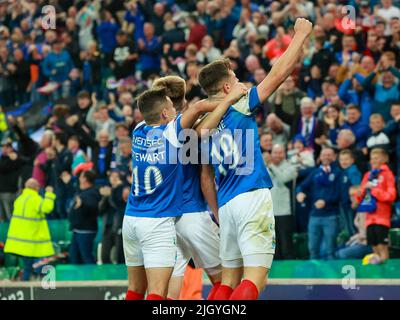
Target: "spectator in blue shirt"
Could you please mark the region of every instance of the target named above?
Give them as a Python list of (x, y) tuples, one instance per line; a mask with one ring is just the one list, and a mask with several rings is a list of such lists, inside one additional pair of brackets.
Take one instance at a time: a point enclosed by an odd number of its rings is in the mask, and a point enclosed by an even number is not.
[[(363, 80), (362, 85), (374, 98), (374, 102), (372, 112), (375, 113), (381, 113), (385, 121), (390, 121), (390, 107), (392, 103), (400, 99), (400, 71), (394, 66), (395, 60), (391, 60), (384, 55), (377, 65), (374, 71)], [(375, 83), (372, 82), (378, 72), (381, 72), (381, 78)], [(397, 83), (395, 82), (397, 77)]]
[(140, 38), (144, 37), (144, 31), (143, 31), (145, 20), (145, 15), (140, 1), (138, 2), (132, 1), (127, 4), (128, 9), (125, 14), (124, 19), (123, 28), (124, 30), (129, 29), (134, 29), (134, 41), (136, 41)]
[(109, 11), (104, 10), (101, 15), (102, 16), (101, 23), (97, 26), (96, 30), (97, 32), (97, 36), (99, 40), (100, 47), (100, 51), (106, 55), (107, 59), (106, 61), (109, 61), (111, 55), (116, 45), (116, 34), (119, 29), (119, 25), (115, 21), (113, 17)]
[(44, 59), (42, 63), (42, 69), (44, 74), (50, 81), (54, 81), (60, 85), (60, 90), (56, 91), (56, 95), (62, 93), (63, 97), (67, 97), (69, 94), (69, 75), (73, 68), (73, 63), (70, 55), (67, 51), (63, 49), (62, 43), (57, 40), (52, 44), (52, 50)]
[(140, 55), (139, 61), (141, 66), (142, 74), (142, 78), (146, 80), (153, 74), (157, 75), (160, 71), (161, 59), (161, 47), (159, 41), (155, 35), (155, 29), (153, 24), (149, 23), (145, 23), (144, 28), (144, 37), (138, 39), (138, 47)]
[(342, 129), (350, 129), (354, 133), (356, 140), (356, 146), (360, 148), (364, 148), (370, 132), (369, 126), (362, 121), (361, 116), (361, 112), (358, 106), (354, 105), (347, 106), (347, 120), (342, 127)]
[(341, 170), (340, 185), (340, 215), (341, 229), (346, 231), (350, 237), (356, 232), (354, 224), (355, 213), (351, 206), (351, 200), (349, 195), (349, 191), (352, 186), (356, 186), (360, 184), (362, 177), (360, 172), (355, 164), (354, 156), (350, 149), (344, 149), (339, 154), (339, 162)]
[(352, 104), (360, 106), (361, 112), (361, 121), (368, 126), (369, 122), (369, 116), (371, 115), (373, 102), (371, 97), (367, 91), (366, 92), (360, 84), (364, 81), (364, 77), (360, 74), (354, 73), (339, 86), (338, 95), (343, 102), (347, 105)]
[[(297, 194), (295, 199), (302, 204), (307, 196), (311, 199), (312, 205), (308, 227), (309, 243), (310, 259), (318, 259), (322, 258), (333, 259), (336, 245), (336, 239), (338, 232), (339, 223), (338, 219), (339, 211), (340, 187), (340, 171), (335, 163), (336, 154), (332, 148), (326, 148), (321, 151), (320, 160), (321, 158), (321, 166), (313, 171), (296, 189)], [(326, 249), (326, 258), (322, 254), (322, 248)]]

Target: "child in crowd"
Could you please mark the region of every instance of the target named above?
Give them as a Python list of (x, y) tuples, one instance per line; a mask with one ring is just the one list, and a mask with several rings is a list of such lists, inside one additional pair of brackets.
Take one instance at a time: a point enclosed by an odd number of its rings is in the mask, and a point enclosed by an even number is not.
[(347, 232), (349, 236), (352, 236), (356, 231), (353, 221), (355, 216), (354, 211), (351, 207), (351, 200), (349, 195), (349, 191), (352, 186), (359, 185), (361, 181), (361, 174), (357, 167), (354, 163), (354, 157), (351, 151), (346, 149), (339, 152), (339, 160), (340, 168), (342, 169), (341, 180), (340, 184), (341, 184), (340, 190), (341, 194), (340, 199), (340, 211), (341, 229), (343, 229)]
[[(357, 231), (350, 238), (346, 243), (345, 247), (340, 249), (336, 253), (336, 259), (361, 259), (372, 252), (372, 248), (367, 244), (366, 232), (365, 221), (366, 216), (365, 212), (357, 212), (354, 220), (354, 224)], [(360, 186), (351, 186), (348, 191), (349, 198), (351, 202), (351, 207), (353, 210), (357, 210), (358, 204), (356, 201), (356, 196), (359, 191), (360, 193)]]
[(361, 184), (361, 189), (357, 198), (359, 205), (359, 210), (366, 212), (367, 241), (372, 247), (375, 255), (379, 258), (380, 262), (383, 262), (389, 258), (388, 241), (388, 235), (391, 224), (391, 214), (392, 206), (396, 198), (396, 194), (395, 179), (393, 174), (387, 165), (388, 159), (388, 154), (384, 149), (376, 148), (371, 151), (370, 160), (371, 170), (365, 174)]
[(368, 151), (370, 151), (374, 148), (382, 148), (386, 150), (388, 150), (390, 146), (390, 142), (389, 138), (385, 132), (384, 133), (385, 123), (383, 116), (381, 114), (375, 113), (370, 116), (369, 127), (370, 125), (371, 132), (367, 140), (367, 145)]

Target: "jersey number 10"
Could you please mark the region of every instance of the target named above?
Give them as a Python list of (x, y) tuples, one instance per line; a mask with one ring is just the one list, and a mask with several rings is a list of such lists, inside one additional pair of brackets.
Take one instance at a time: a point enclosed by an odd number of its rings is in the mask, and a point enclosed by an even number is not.
[(227, 170), (225, 165), (229, 165), (228, 169), (234, 169), (238, 166), (240, 159), (240, 155), (238, 146), (231, 134), (225, 132), (220, 135), (219, 149), (213, 142), (211, 153), (212, 159), (216, 158), (220, 164), (219, 163), (218, 169), (219, 173), (223, 175), (227, 175)]
[[(163, 178), (161, 172), (157, 167), (153, 166), (149, 166), (145, 169), (144, 176), (144, 186), (145, 192), (147, 195), (151, 194), (156, 190), (157, 186), (161, 184), (163, 182)], [(132, 172), (133, 177), (132, 181), (134, 185), (134, 195), (137, 196), (139, 195), (139, 178), (138, 167), (134, 167), (133, 170), (133, 174)], [(155, 183), (155, 185), (152, 189), (151, 182), (153, 179)]]

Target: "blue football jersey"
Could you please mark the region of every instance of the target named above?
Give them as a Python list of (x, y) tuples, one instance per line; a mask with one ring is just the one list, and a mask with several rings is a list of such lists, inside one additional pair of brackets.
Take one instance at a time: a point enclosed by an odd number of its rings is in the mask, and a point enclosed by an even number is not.
[(196, 133), (192, 130), (183, 130), (179, 141), (186, 141), (180, 151), (183, 167), (183, 173), (184, 177), (182, 210), (184, 214), (187, 213), (202, 212), (206, 210), (207, 206), (201, 190), (200, 180), (199, 147), (199, 139)]
[[(229, 108), (221, 120), (216, 131), (206, 143), (208, 147), (209, 159), (213, 166), (215, 173), (218, 190), (217, 194), (219, 208), (238, 195), (252, 190), (264, 188), (272, 188), (273, 184), (263, 160), (260, 145), (257, 126), (253, 112), (260, 103), (256, 87), (252, 87), (240, 100)], [(202, 141), (202, 153), (204, 149), (204, 144)]]
[(183, 166), (184, 181), (183, 190), (183, 203), (182, 208), (183, 214), (188, 213), (201, 212), (206, 210), (207, 206), (205, 201), (201, 190), (200, 179), (200, 166), (198, 165), (189, 163), (184, 165)]
[(131, 216), (152, 218), (171, 217), (182, 215), (183, 187), (184, 183), (182, 166), (178, 160), (178, 152), (182, 145), (178, 137), (182, 129), (180, 124), (181, 116), (180, 116), (166, 125), (156, 126), (148, 126), (143, 122), (137, 125), (133, 132), (132, 141), (132, 185), (125, 212), (126, 215)]

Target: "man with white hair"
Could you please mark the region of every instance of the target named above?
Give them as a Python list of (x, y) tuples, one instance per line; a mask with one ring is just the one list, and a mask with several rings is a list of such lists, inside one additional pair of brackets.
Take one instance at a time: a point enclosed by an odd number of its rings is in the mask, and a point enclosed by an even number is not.
[(261, 68), (261, 65), (256, 55), (250, 55), (246, 58), (245, 63), (245, 65), (249, 75), (247, 80), (254, 82), (254, 74), (256, 70)]
[(339, 133), (337, 139), (337, 147), (338, 151), (342, 150), (347, 149), (351, 151), (354, 157), (355, 163), (358, 168), (362, 173), (366, 172), (367, 168), (366, 166), (367, 162), (367, 159), (363, 152), (356, 145), (356, 138), (352, 130), (348, 129), (342, 129)]
[(316, 108), (314, 103), (312, 99), (308, 97), (301, 98), (300, 107), (300, 115), (295, 117), (291, 129), (291, 136), (292, 138), (298, 134), (302, 135), (305, 140), (305, 147), (309, 147), (313, 149), (318, 156), (321, 147), (317, 143), (320, 138), (326, 135), (326, 127), (323, 121), (319, 120), (315, 115)]

